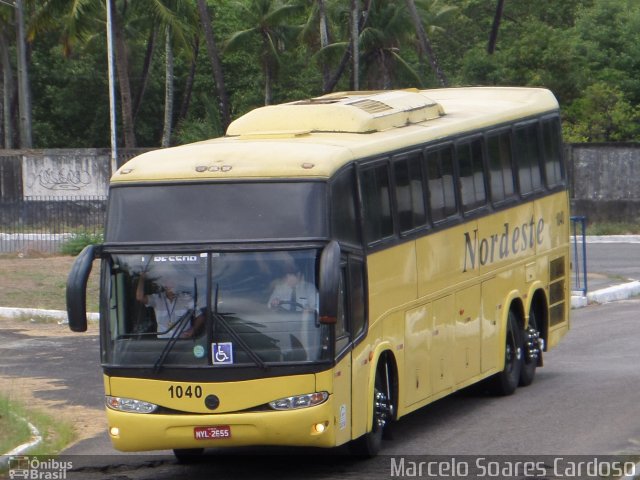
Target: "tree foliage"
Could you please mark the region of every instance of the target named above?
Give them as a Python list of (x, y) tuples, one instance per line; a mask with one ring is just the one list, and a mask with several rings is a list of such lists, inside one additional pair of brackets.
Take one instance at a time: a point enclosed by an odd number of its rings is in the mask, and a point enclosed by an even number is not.
[[(633, 0), (539, 0), (532, 2), (493, 0), (359, 0), (109, 0), (116, 9), (120, 37), (117, 117), (120, 143), (124, 145), (124, 117), (129, 141), (141, 146), (159, 146), (162, 138), (176, 144), (223, 134), (227, 121), (261, 105), (320, 95), (328, 88), (347, 91), (357, 77), (362, 88), (375, 89), (469, 85), (522, 85), (548, 87), (559, 98), (565, 119), (565, 137), (571, 141), (640, 141), (640, 2)], [(22, 0), (28, 31), (28, 74), (32, 93), (33, 147), (105, 147), (109, 145), (109, 120), (105, 15), (105, 0)], [(0, 81), (3, 88), (0, 131), (1, 147), (18, 146), (20, 137), (18, 103), (16, 20), (11, 1), (0, 3)], [(357, 61), (353, 62), (352, 13), (357, 6)], [(209, 19), (203, 24), (199, 8), (206, 7)], [(218, 58), (211, 60), (212, 44)]]

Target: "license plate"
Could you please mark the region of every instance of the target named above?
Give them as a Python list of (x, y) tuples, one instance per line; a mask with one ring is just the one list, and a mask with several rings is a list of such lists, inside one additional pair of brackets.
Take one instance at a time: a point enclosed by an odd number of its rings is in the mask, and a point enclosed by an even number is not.
[(194, 427), (194, 438), (197, 440), (205, 440), (220, 439), (231, 438), (231, 430), (230, 426), (226, 425), (220, 425), (218, 426), (212, 426)]

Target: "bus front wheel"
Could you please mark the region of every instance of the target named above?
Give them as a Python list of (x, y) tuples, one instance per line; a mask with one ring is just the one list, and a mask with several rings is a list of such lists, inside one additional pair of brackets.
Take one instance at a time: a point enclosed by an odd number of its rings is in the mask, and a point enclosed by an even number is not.
[(389, 424), (393, 420), (394, 414), (393, 392), (390, 367), (388, 361), (383, 361), (376, 370), (373, 398), (373, 412), (371, 430), (352, 442), (350, 446), (351, 451), (356, 455), (366, 457), (372, 457), (378, 454), (381, 447), (383, 436), (389, 428)]
[(491, 390), (496, 394), (505, 396), (514, 393), (519, 384), (523, 360), (523, 349), (522, 330), (514, 311), (510, 310), (508, 316), (506, 335), (504, 369), (496, 375), (492, 378)]

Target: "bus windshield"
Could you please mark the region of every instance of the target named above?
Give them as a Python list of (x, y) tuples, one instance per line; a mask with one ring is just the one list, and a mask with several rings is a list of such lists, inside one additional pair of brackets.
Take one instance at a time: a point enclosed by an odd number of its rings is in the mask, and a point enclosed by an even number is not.
[(103, 364), (116, 367), (152, 367), (157, 370), (167, 367), (224, 367), (246, 365), (264, 367), (273, 364), (318, 362), (329, 358), (329, 328), (318, 322), (318, 296), (316, 284), (316, 268), (318, 252), (314, 250), (259, 252), (203, 252), (112, 254), (106, 257), (106, 283), (102, 299), (109, 311), (103, 353)]

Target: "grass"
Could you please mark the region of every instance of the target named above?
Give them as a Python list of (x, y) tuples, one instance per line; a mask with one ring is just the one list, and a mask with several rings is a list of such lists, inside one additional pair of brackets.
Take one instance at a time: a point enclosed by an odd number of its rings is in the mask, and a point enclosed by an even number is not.
[(24, 419), (26, 419), (37, 428), (42, 436), (42, 442), (29, 451), (29, 455), (49, 455), (58, 453), (75, 439), (75, 433), (71, 424), (58, 418), (40, 411), (26, 408), (17, 402), (11, 400), (4, 395), (0, 394), (0, 432), (0, 453), (5, 453), (22, 444), (28, 442), (31, 438), (31, 432)]
[(27, 442), (30, 438), (30, 431), (26, 423), (11, 414), (15, 409), (6, 397), (0, 395), (0, 432), (4, 432), (0, 438), (0, 452), (4, 453), (9, 451), (18, 445)]
[[(27, 256), (5, 255), (0, 257), (0, 306), (5, 307), (33, 308), (42, 309), (66, 310), (66, 280), (74, 260), (72, 256)], [(99, 265), (96, 261), (88, 284), (87, 303), (88, 311), (98, 312), (98, 291)]]

